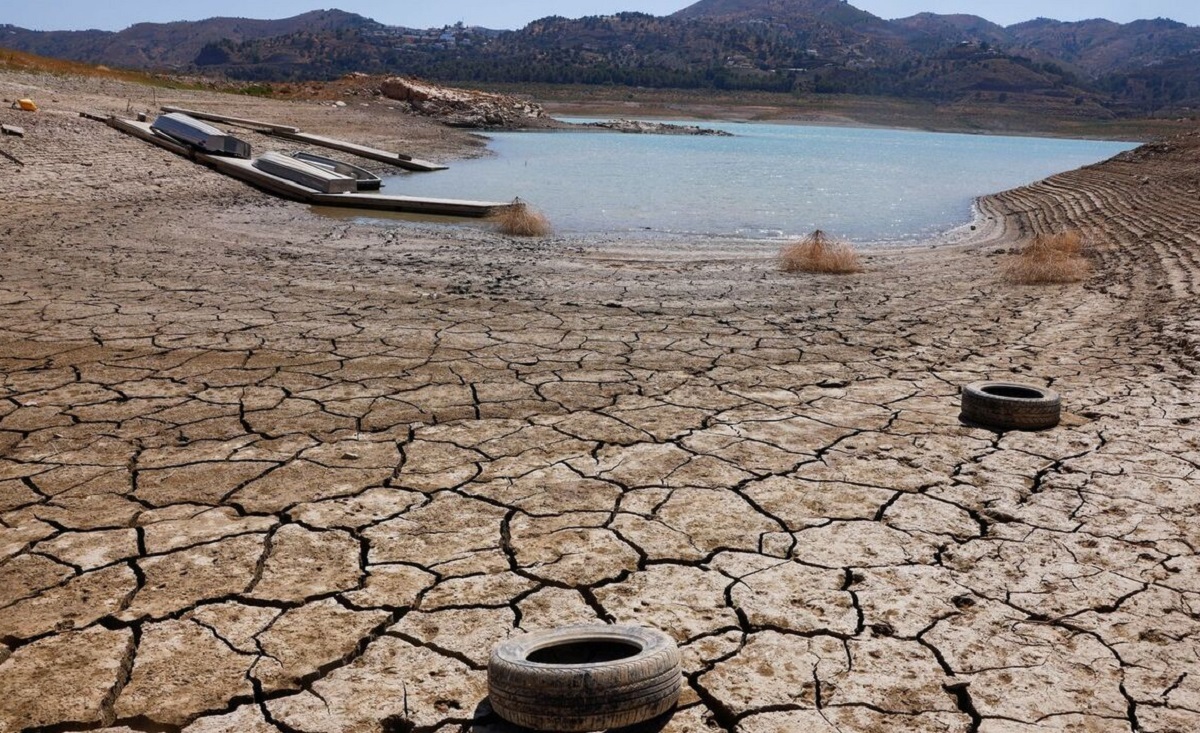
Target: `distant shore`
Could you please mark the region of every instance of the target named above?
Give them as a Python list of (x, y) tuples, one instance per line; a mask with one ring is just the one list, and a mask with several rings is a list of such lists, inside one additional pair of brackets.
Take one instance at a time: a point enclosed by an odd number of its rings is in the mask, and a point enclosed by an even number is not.
[(1036, 112), (991, 105), (974, 108), (957, 108), (877, 97), (847, 97), (781, 98), (775, 95), (731, 94), (705, 94), (656, 90), (610, 90), (606, 89), (537, 87), (526, 93), (539, 101), (552, 116), (600, 118), (628, 117), (701, 123), (707, 121), (747, 121), (818, 125), (880, 127), (962, 133), (1146, 141), (1191, 130), (1197, 122), (1189, 119), (1129, 119), (1106, 121), (1038, 116)]

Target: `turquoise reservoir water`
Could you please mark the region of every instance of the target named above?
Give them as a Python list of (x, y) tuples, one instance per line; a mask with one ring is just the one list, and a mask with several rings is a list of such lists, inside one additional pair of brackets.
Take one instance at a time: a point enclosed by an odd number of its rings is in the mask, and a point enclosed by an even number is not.
[(763, 238), (795, 236), (819, 228), (855, 241), (905, 241), (931, 236), (969, 221), (973, 198), (1040, 180), (1049, 175), (1100, 161), (1134, 145), (1115, 142), (931, 133), (899, 130), (728, 123), (705, 125), (733, 132), (734, 137), (699, 137), (580, 132), (504, 133), (490, 135), (493, 157), (452, 163), (451, 170), (429, 174), (405, 174), (388, 180), (384, 193), (504, 201), (520, 196), (547, 215), (557, 231), (566, 234), (694, 235)]

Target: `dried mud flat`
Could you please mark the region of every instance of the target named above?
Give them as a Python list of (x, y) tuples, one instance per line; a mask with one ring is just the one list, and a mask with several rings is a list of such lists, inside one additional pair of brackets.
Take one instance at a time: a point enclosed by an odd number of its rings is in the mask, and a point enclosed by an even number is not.
[[(0, 731), (73, 731), (355, 733), (511, 731), (487, 708), (485, 662), (495, 642), (529, 630), (585, 621), (645, 624), (670, 633), (684, 649), (687, 683), (680, 709), (652, 731), (1029, 733), (1042, 731), (1186, 733), (1200, 729), (1200, 525), (1197, 521), (1200, 399), (1196, 391), (1200, 136), (1187, 136), (985, 200), (972, 243), (871, 254), (866, 273), (842, 278), (781, 275), (767, 252), (708, 242), (667, 249), (590, 241), (516, 241), (480, 230), (333, 222), (73, 116), (76, 109), (123, 109), (139, 88), (9, 74), (0, 78), (4, 96), (35, 94), (47, 111), (19, 117), (29, 136), (0, 144), (27, 164), (0, 166)], [(442, 157), (473, 150), (470, 139), (395, 115), (158, 91), (159, 102), (207, 104)], [(1065, 424), (1048, 432), (999, 434), (958, 423), (959, 385), (992, 377), (1052, 384), (1067, 400)], [(999, 282), (996, 254), (1024, 232), (1079, 227), (1099, 243), (1095, 276), (1081, 285), (1026, 288)]]

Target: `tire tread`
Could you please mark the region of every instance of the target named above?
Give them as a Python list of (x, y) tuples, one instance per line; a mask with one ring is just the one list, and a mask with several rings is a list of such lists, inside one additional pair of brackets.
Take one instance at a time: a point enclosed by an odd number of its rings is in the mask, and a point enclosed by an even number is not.
[[(963, 387), (961, 394), (961, 419), (967, 422), (994, 429), (1039, 430), (1057, 426), (1061, 417), (1061, 398), (1051, 390), (1029, 385), (1000, 382), (978, 382)], [(1039, 398), (1018, 398), (985, 393), (985, 388), (998, 386), (1021, 388), (1039, 393)]]
[[(497, 647), (488, 665), (489, 700), (496, 713), (509, 722), (537, 730), (571, 733), (623, 727), (650, 720), (670, 710), (677, 702), (683, 683), (679, 651), (672, 640), (661, 633), (632, 627), (592, 626), (565, 628), (518, 637)], [(597, 663), (556, 666), (531, 662), (526, 659), (531, 649), (598, 638), (636, 643), (643, 650), (629, 658)]]

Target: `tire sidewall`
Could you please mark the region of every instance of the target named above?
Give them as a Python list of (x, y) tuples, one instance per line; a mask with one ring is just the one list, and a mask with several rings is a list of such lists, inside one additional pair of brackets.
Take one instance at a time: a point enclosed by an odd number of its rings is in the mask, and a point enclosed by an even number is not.
[[(966, 422), (994, 429), (1040, 430), (1057, 426), (1061, 416), (1061, 398), (1055, 391), (1034, 385), (1009, 382), (985, 381), (970, 384), (962, 388), (961, 398), (962, 404), (961, 418)], [(987, 390), (1006, 389), (1033, 391), (1038, 397), (1021, 397), (993, 394)]]

